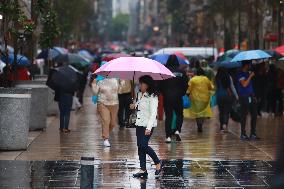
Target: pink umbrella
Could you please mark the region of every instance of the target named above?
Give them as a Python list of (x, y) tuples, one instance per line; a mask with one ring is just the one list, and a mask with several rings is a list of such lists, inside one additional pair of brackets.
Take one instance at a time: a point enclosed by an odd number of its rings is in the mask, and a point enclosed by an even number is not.
[(139, 57), (122, 57), (113, 60), (107, 63), (102, 66), (97, 70), (96, 70), (95, 74), (100, 75), (107, 77), (113, 78), (117, 78), (129, 80), (137, 80), (142, 76), (147, 75), (151, 76), (154, 80), (161, 80), (168, 79), (174, 77), (175, 77), (172, 72), (163, 65), (156, 61), (147, 58)]

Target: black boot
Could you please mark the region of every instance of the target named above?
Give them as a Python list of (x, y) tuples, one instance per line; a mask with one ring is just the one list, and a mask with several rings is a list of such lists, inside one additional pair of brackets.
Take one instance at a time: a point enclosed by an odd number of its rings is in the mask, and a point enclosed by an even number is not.
[(198, 129), (198, 133), (202, 133), (203, 131), (202, 125), (200, 124), (197, 125)]
[(134, 179), (135, 178), (139, 178), (146, 179), (148, 176), (148, 174), (146, 170), (145, 172), (141, 173), (140, 172), (135, 174), (133, 174)]

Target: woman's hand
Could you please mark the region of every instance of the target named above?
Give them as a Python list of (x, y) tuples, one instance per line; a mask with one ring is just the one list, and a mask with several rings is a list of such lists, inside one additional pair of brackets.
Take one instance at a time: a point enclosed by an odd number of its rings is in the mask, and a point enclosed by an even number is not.
[(135, 109), (135, 104), (130, 104), (130, 109), (133, 109), (131, 110)]
[(147, 136), (151, 135), (151, 131), (147, 129), (145, 131), (145, 135)]

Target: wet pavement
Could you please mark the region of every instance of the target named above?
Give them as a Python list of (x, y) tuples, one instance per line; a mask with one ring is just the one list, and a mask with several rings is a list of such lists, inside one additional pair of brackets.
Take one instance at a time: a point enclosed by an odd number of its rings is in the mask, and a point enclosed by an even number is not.
[[(77, 113), (73, 112), (70, 128), (71, 134), (62, 134), (58, 132), (59, 122), (58, 117), (48, 117), (48, 126), (45, 132), (31, 132), (29, 138), (30, 145), (26, 151), (0, 152), (0, 188), (81, 188), (87, 188), (88, 184), (96, 188), (226, 188), (268, 188), (268, 181), (274, 170), (273, 164), (279, 144), (283, 118), (275, 118), (269, 117), (259, 118), (257, 128), (261, 141), (243, 141), (239, 140), (240, 125), (230, 121), (229, 134), (219, 133), (217, 116), (205, 122), (203, 134), (199, 134), (194, 121), (185, 120), (182, 130), (182, 143), (173, 142), (169, 144), (164, 143), (165, 136), (164, 123), (160, 122), (151, 139), (150, 144), (161, 159), (165, 160), (166, 165), (160, 178), (154, 178), (154, 167), (148, 157), (149, 178), (145, 181), (132, 178), (132, 174), (139, 170), (135, 131), (134, 129), (121, 129), (116, 127), (110, 136), (111, 148), (102, 147), (101, 126), (97, 115), (96, 106), (91, 103), (90, 97), (85, 97), (85, 107)], [(94, 157), (95, 161), (81, 166), (80, 161), (81, 157)]]
[(165, 166), (160, 177), (154, 177), (154, 167), (149, 167), (149, 177), (145, 180), (132, 178), (132, 174), (138, 169), (136, 161), (126, 160), (105, 161), (95, 160), (94, 162), (90, 161), (83, 161), (81, 165), (79, 161), (0, 161), (0, 184), (1, 188), (84, 188), (142, 188), (194, 188), (198, 189), (207, 188), (255, 188), (259, 189), (264, 188), (269, 188), (269, 182), (270, 178), (273, 174), (273, 163), (264, 161), (203, 161), (177, 160), (165, 161)]

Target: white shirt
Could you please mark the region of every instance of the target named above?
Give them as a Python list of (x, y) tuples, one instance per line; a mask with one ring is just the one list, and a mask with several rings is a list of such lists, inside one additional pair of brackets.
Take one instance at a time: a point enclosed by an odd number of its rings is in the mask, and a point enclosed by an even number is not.
[(142, 95), (142, 94), (140, 91), (137, 96), (138, 99), (135, 105), (136, 105), (138, 111), (137, 112), (136, 126), (139, 126), (146, 127), (147, 130), (151, 130), (153, 127), (157, 127), (157, 120), (158, 102), (158, 97), (153, 95), (149, 95), (147, 92)]

